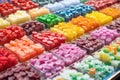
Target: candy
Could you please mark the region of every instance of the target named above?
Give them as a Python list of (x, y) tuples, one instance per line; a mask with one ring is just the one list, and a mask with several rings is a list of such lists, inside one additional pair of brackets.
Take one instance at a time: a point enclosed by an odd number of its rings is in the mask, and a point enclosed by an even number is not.
[(55, 74), (62, 70), (64, 67), (64, 62), (51, 54), (52, 53), (47, 53), (45, 54), (44, 54), (40, 56), (38, 57), (40, 58), (32, 59), (31, 59), (30, 63), (32, 64), (30, 65), (34, 65), (32, 66), (38, 70), (38, 71), (42, 72), (43, 76), (44, 74), (46, 78), (50, 77)]
[(62, 43), (65, 43), (66, 39), (63, 35), (56, 33), (54, 33), (50, 31), (43, 31), (40, 33), (34, 32), (32, 35), (32, 39), (40, 43), (44, 46), (46, 50), (50, 50), (58, 46)]
[(116, 30), (107, 29), (106, 27), (101, 27), (103, 28), (100, 28), (96, 30), (91, 32), (90, 35), (95, 37), (99, 39), (104, 41), (106, 43), (104, 44), (109, 44), (110, 43), (118, 37), (120, 36)]
[(104, 43), (102, 41), (97, 39), (97, 38), (90, 36), (87, 37), (78, 39), (74, 41), (75, 45), (76, 43), (77, 45), (78, 46), (85, 49), (86, 51), (87, 49), (87, 53), (90, 54), (96, 51), (104, 46)]
[(0, 80), (40, 80), (40, 78), (41, 76), (30, 67), (31, 66), (26, 63), (22, 63), (20, 64), (19, 64), (13, 67), (8, 69), (4, 72), (0, 73)]
[(91, 18), (97, 21), (97, 23), (98, 21), (100, 25), (103, 25), (108, 23), (112, 21), (112, 17), (110, 16), (108, 16), (102, 13), (95, 11), (91, 12), (93, 13), (87, 14), (86, 13), (86, 18)]
[(52, 51), (53, 54), (64, 60), (65, 64), (68, 65), (72, 64), (72, 63), (77, 61), (86, 55), (86, 51), (85, 51), (78, 47), (74, 44), (63, 44), (56, 49)]
[(115, 8), (120, 9), (120, 3), (117, 3), (111, 6), (111, 7)]
[(0, 29), (3, 28), (1, 29), (5, 28), (5, 27), (10, 25), (10, 23), (6, 20), (5, 20), (2, 18), (0, 18)]
[(2, 71), (15, 65), (18, 63), (16, 56), (9, 52), (5, 49), (4, 48), (0, 48), (0, 71)]
[(63, 23), (65, 22), (61, 23), (58, 23), (60, 24), (56, 25), (52, 28), (51, 29), (52, 32), (57, 32), (64, 35), (67, 39), (67, 41), (71, 41), (80, 36), (84, 34), (84, 32), (83, 28), (77, 26), (69, 23)]
[(0, 32), (0, 45), (2, 45), (11, 41), (11, 40), (18, 39), (24, 36), (25, 34), (23, 30), (23, 29), (16, 25), (12, 25), (5, 28), (6, 29), (1, 29)]
[(44, 30), (45, 26), (44, 24), (37, 21), (29, 21), (27, 22), (26, 22), (22, 24), (21, 25), (21, 26), (26, 33), (27, 35), (31, 35), (33, 31), (39, 32), (40, 31)]
[(6, 43), (4, 46), (8, 49), (16, 54), (19, 60), (19, 61), (23, 62), (30, 59), (31, 58), (32, 58), (38, 55), (43, 53), (44, 49), (45, 48), (41, 47), (43, 46), (37, 43), (35, 43), (32, 41), (26, 36), (22, 37), (21, 39), (17, 39), (14, 41), (10, 41), (10, 43)]
[(31, 18), (29, 14), (25, 11), (18, 11), (14, 14), (9, 15), (6, 19), (8, 21), (12, 24), (18, 24), (22, 23), (26, 21), (29, 21)]
[(35, 19), (36, 17), (44, 15), (50, 13), (50, 12), (47, 8), (41, 7), (43, 8), (36, 8), (29, 10), (28, 14), (30, 15), (32, 19)]
[(45, 24), (46, 25), (46, 29), (47, 28), (53, 27), (53, 26), (58, 24), (60, 22), (64, 22), (64, 18), (58, 16), (54, 14), (45, 14), (47, 15), (40, 16), (36, 18), (36, 20)]

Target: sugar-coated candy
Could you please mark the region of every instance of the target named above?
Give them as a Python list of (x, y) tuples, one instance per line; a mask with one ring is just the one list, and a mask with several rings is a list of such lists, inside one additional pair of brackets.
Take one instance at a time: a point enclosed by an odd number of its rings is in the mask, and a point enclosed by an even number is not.
[(59, 24), (54, 26), (54, 27), (50, 29), (52, 32), (56, 32), (64, 35), (67, 39), (67, 41), (71, 41), (84, 34), (84, 29), (75, 25), (74, 25), (70, 23), (66, 23), (62, 22), (64, 23), (59, 23)]
[(104, 9), (100, 11), (100, 12), (105, 14), (109, 16), (112, 16), (114, 20), (115, 19), (120, 17), (120, 10), (116, 8), (112, 8), (108, 7)]
[(4, 29), (0, 29), (0, 45), (10, 42), (12, 40), (20, 38), (24, 36), (25, 34), (23, 30), (23, 29), (16, 25), (12, 25), (10, 26), (9, 26)]
[(56, 14), (64, 18), (66, 22), (67, 21), (68, 21), (75, 17), (79, 16), (80, 15), (84, 16), (86, 13), (91, 13), (93, 9), (94, 10), (95, 9), (91, 6), (83, 4), (78, 4), (80, 5), (72, 6), (71, 6), (68, 8), (56, 11), (55, 14)]
[(54, 33), (50, 31), (43, 31), (39, 33), (35, 32), (33, 32), (32, 37), (32, 39), (40, 43), (44, 46), (46, 50), (50, 50), (58, 46), (62, 43), (65, 43), (66, 42), (66, 38), (62, 35), (57, 33)]
[(9, 23), (8, 21), (3, 19), (4, 18), (0, 18), (0, 29), (2, 29), (10, 25), (10, 21)]
[[(16, 56), (5, 49), (4, 48), (0, 48), (0, 72), (15, 65), (18, 63)], [(0, 80), (1, 80), (1, 79), (0, 78)]]
[(53, 27), (53, 26), (58, 24), (60, 22), (64, 22), (64, 18), (61, 17), (54, 14), (45, 14), (47, 15), (43, 15), (36, 18), (36, 20), (45, 24), (46, 25), (46, 29), (47, 28)]
[(19, 61), (23, 62), (30, 59), (31, 58), (32, 58), (38, 55), (43, 53), (44, 49), (41, 44), (37, 43), (35, 43), (26, 36), (25, 36), (20, 39), (15, 39), (14, 41), (10, 41), (10, 43), (8, 43), (4, 44), (5, 47), (11, 51), (15, 53), (13, 54), (16, 54), (19, 60)]
[(61, 71), (64, 67), (64, 62), (51, 54), (52, 53), (47, 53), (45, 54), (44, 54), (35, 59), (31, 59), (30, 62), (33, 67), (39, 71), (44, 75), (45, 75), (45, 78), (51, 77), (53, 75)]
[(7, 2), (3, 3), (1, 3), (0, 6), (0, 14), (3, 18), (4, 17), (10, 14), (15, 13), (18, 9), (19, 11), (19, 8), (14, 6), (14, 5)]
[(62, 45), (57, 48), (58, 49), (52, 50), (52, 52), (53, 54), (62, 59), (63, 59), (64, 63), (65, 61), (66, 66), (67, 66), (79, 60), (85, 56), (86, 55), (86, 51), (84, 50), (83, 50), (76, 45), (74, 44), (60, 44)]
[(19, 10), (14, 14), (9, 15), (6, 19), (8, 21), (12, 24), (18, 24), (22, 23), (26, 21), (29, 21), (31, 18), (29, 14), (25, 11), (21, 11)]
[(33, 2), (30, 0), (10, 0), (13, 2), (11, 3), (18, 7), (22, 10), (27, 10), (38, 7), (38, 4)]
[(111, 6), (111, 7), (115, 8), (120, 9), (120, 2), (118, 3), (117, 3)]
[(104, 14), (97, 11), (93, 11), (92, 13), (88, 14), (86, 14), (87, 19), (88, 18), (91, 18), (97, 21), (97, 23), (98, 21), (100, 25), (103, 25), (108, 23), (112, 21), (113, 18), (110, 16), (108, 16)]
[(4, 72), (0, 73), (0, 80), (40, 80), (41, 76), (34, 70), (33, 70), (29, 64), (25, 63), (21, 63), (13, 67), (8, 69)]
[(36, 17), (44, 15), (50, 13), (50, 12), (47, 8), (43, 7), (39, 8), (35, 8), (28, 11), (28, 12), (32, 19), (35, 19)]
[(80, 38), (74, 41), (73, 43), (74, 43), (78, 46), (88, 51), (86, 52), (89, 54), (90, 54), (96, 51), (104, 46), (104, 42), (94, 37), (90, 36), (87, 37), (81, 38)]
[(89, 74), (90, 76), (96, 80), (103, 80), (103, 79), (114, 71), (114, 67), (107, 65), (104, 64), (104, 63), (97, 59), (91, 56), (87, 56), (85, 59), (80, 62), (74, 63), (73, 67), (77, 69), (79, 71), (80, 71), (85, 74)]
[(105, 27), (101, 27), (103, 28), (100, 28), (91, 32), (90, 35), (95, 37), (105, 42), (105, 44), (109, 44), (110, 43), (118, 37), (120, 36), (116, 30), (112, 30)]
[(0, 0), (0, 3), (4, 3), (8, 1), (9, 0)]
[(26, 33), (27, 35), (31, 35), (33, 31), (39, 32), (40, 31), (44, 30), (45, 26), (44, 24), (37, 21), (29, 21), (27, 22), (26, 22), (20, 25)]
[(89, 74), (84, 74), (72, 69), (63, 69), (63, 70), (59, 75), (52, 79), (55, 80), (95, 80), (88, 75)]
[(99, 23), (93, 19), (89, 18), (85, 18), (85, 17), (80, 16), (76, 18), (74, 18), (69, 22), (80, 27), (82, 27), (85, 31), (86, 32), (96, 29), (98, 26), (99, 28)]

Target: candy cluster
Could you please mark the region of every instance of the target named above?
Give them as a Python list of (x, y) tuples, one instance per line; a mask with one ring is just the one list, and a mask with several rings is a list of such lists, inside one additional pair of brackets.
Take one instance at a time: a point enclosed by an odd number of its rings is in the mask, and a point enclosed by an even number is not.
[(102, 13), (95, 11), (91, 12), (93, 13), (87, 14), (86, 15), (87, 18), (91, 18), (97, 21), (97, 23), (98, 21), (100, 25), (103, 25), (112, 21), (112, 17), (110, 16), (108, 16)]
[(38, 7), (38, 4), (33, 2), (30, 0), (12, 0), (12, 4), (13, 4), (23, 10), (27, 10)]
[(102, 79), (106, 77), (106, 76), (114, 71), (114, 67), (106, 65), (104, 63), (97, 59), (92, 57), (93, 56), (87, 56), (89, 57), (85, 57), (87, 58), (82, 61), (74, 64), (74, 66), (75, 68), (83, 73), (88, 74), (93, 78), (96, 80), (104, 80)]
[(4, 28), (6, 29), (1, 29), (0, 32), (0, 43), (1, 45), (6, 43), (9, 42), (11, 41), (9, 40), (12, 40), (23, 37), (25, 34), (23, 30), (23, 29), (16, 25), (11, 25), (11, 26)]
[(53, 27), (53, 26), (58, 24), (59, 23), (64, 21), (64, 18), (61, 17), (54, 14), (45, 14), (47, 15), (43, 15), (36, 18), (36, 20), (45, 24), (46, 25), (46, 29), (47, 28)]
[(114, 40), (119, 36), (120, 36), (116, 30), (112, 30), (105, 28), (107, 27), (103, 27), (101, 28), (100, 28), (96, 30), (92, 31), (90, 35), (95, 37), (105, 42), (105, 44), (109, 44), (110, 43)]
[(80, 17), (74, 18), (69, 22), (71, 23), (78, 26), (83, 28), (85, 31), (86, 32), (90, 31), (97, 28), (98, 26), (99, 28), (99, 23), (94, 20), (94, 19), (82, 17), (83, 16), (78, 16)]
[(44, 30), (45, 26), (44, 24), (37, 21), (30, 21), (26, 22), (22, 24), (21, 25), (21, 26), (26, 33), (26, 35), (30, 35), (33, 34), (31, 33), (35, 31), (38, 32)]
[(93, 9), (94, 10), (95, 9), (91, 6), (86, 5), (82, 4), (80, 4), (75, 6), (70, 6), (70, 7), (62, 10), (56, 11), (55, 14), (56, 14), (66, 19), (64, 20), (67, 21), (68, 21), (75, 17), (79, 16), (80, 15), (84, 16), (86, 13), (91, 13)]
[(16, 56), (9, 52), (3, 48), (0, 48), (0, 71), (2, 71), (17, 64), (18, 61), (17, 60)]
[(29, 62), (33, 65), (34, 69), (35, 67), (38, 71), (43, 72), (41, 73), (45, 75), (45, 77), (49, 77), (55, 74), (60, 71), (64, 68), (64, 62), (51, 54), (52, 53), (46, 53), (46, 54), (39, 56), (39, 58), (33, 59)]
[(23, 62), (24, 61), (29, 60), (29, 59), (41, 54), (44, 50), (44, 48), (42, 47), (43, 46), (37, 43), (35, 43), (26, 36), (22, 37), (21, 39), (17, 39), (13, 41), (10, 41), (10, 43), (6, 43), (4, 46), (8, 49), (16, 54), (19, 60), (19, 61)]
[(97, 38), (90, 36), (82, 38), (76, 40), (75, 42), (74, 40), (75, 45), (76, 43), (77, 45), (78, 46), (85, 49), (86, 51), (87, 49), (87, 53), (90, 54), (96, 51), (104, 46), (104, 43), (102, 41), (97, 39)]
[(30, 65), (27, 65), (27, 63), (23, 63), (19, 64), (11, 68), (7, 69), (5, 73), (4, 72), (0, 73), (0, 80), (40, 80), (40, 78), (41, 76), (36, 72), (32, 69)]
[(117, 3), (111, 6), (111, 7), (115, 8), (120, 9), (120, 3)]
[(22, 23), (26, 21), (29, 21), (31, 18), (29, 14), (25, 11), (19, 11), (19, 10), (14, 14), (9, 15), (6, 19), (8, 21), (12, 24), (18, 24)]
[(5, 28), (5, 27), (10, 25), (10, 23), (6, 20), (5, 20), (2, 18), (0, 18), (0, 29), (3, 28), (1, 29)]
[(71, 41), (78, 37), (79, 37), (79, 36), (84, 34), (84, 29), (77, 26), (69, 23), (63, 23), (65, 22), (61, 23), (58, 23), (60, 24), (56, 25), (52, 28), (51, 29), (52, 32), (57, 32), (64, 35), (67, 39), (67, 41)]
[(69, 65), (79, 60), (83, 57), (84, 57), (86, 53), (87, 52), (83, 50), (74, 44), (61, 44), (63, 45), (59, 46), (60, 47), (52, 51), (53, 54), (62, 59), (63, 59), (66, 65)]

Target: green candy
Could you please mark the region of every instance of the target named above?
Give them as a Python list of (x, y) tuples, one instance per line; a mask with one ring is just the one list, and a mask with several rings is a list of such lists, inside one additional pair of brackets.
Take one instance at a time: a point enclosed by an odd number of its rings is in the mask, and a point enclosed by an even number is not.
[(106, 47), (105, 49), (103, 49), (104, 54), (105, 53), (109, 53), (109, 51)]

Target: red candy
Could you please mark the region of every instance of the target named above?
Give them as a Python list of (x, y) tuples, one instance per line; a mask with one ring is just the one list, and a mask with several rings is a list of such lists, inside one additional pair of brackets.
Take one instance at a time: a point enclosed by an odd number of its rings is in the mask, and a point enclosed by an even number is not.
[(62, 43), (65, 43), (66, 39), (66, 38), (61, 35), (62, 34), (55, 33), (48, 31), (43, 31), (40, 33), (35, 32), (32, 34), (32, 38), (36, 41), (40, 43), (44, 46), (46, 50), (49, 50), (54, 48), (58, 46)]

